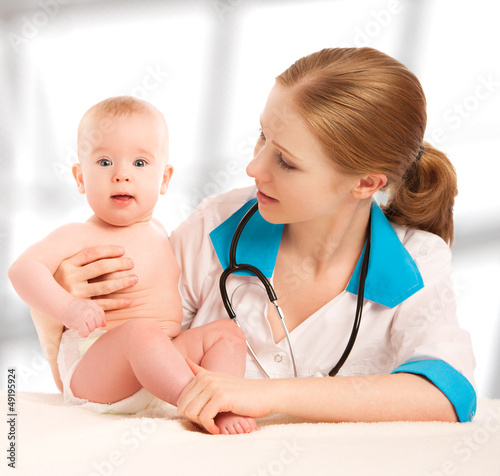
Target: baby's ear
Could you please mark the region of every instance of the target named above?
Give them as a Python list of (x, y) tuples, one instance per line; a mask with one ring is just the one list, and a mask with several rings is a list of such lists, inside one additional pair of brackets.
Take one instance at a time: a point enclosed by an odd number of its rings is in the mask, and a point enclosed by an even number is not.
[(169, 164), (167, 164), (165, 168), (163, 176), (160, 190), (160, 194), (165, 194), (167, 190), (169, 182), (173, 173), (173, 166)]
[(75, 163), (72, 167), (72, 172), (77, 184), (78, 189), (79, 193), (84, 194), (85, 192), (85, 188), (83, 180), (83, 174), (81, 169), (81, 165), (79, 163)]

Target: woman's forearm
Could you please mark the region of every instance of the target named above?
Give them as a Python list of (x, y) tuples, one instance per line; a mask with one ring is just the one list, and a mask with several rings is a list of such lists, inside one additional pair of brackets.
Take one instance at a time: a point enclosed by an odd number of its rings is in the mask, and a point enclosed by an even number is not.
[(401, 374), (324, 378), (262, 379), (255, 380), (242, 378), (219, 372), (210, 372), (191, 363), (193, 372), (196, 376), (186, 387), (181, 394), (177, 403), (179, 413), (204, 427), (211, 433), (219, 432), (213, 421), (218, 412), (230, 411), (240, 415), (258, 418), (271, 413), (282, 413), (320, 422), (371, 422), (394, 421), (444, 421), (457, 422), (457, 417), (454, 408), (445, 395), (428, 380), (417, 375), (400, 373)]
[(445, 395), (428, 380), (417, 375), (401, 374), (324, 378), (274, 379), (266, 382), (262, 398), (268, 398), (273, 412), (288, 414), (316, 421), (329, 422), (346, 422), (407, 421), (458, 421), (453, 407)]

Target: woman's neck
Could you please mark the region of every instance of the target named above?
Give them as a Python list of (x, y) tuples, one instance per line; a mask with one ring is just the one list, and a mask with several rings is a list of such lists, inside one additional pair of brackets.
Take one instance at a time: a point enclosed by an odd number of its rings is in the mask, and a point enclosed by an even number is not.
[(281, 248), (294, 262), (308, 263), (308, 267), (316, 274), (345, 262), (356, 263), (365, 243), (370, 212), (371, 199), (353, 203), (352, 206), (345, 207), (335, 215), (319, 218), (305, 222), (287, 224), (284, 229)]

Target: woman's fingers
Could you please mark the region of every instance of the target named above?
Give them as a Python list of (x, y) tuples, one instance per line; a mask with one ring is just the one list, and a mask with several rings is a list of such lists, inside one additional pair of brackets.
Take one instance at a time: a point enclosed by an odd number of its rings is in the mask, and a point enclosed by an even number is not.
[(93, 262), (104, 259), (109, 258), (116, 258), (125, 255), (125, 250), (123, 247), (114, 245), (101, 245), (86, 248), (77, 253), (68, 259), (76, 266), (81, 267)]
[[(177, 409), (180, 414), (194, 421), (198, 422), (197, 416), (207, 401), (206, 399), (207, 393), (204, 398), (202, 394), (206, 386), (204, 382), (200, 382), (199, 379), (207, 371), (201, 368), (201, 370), (197, 370), (197, 372), (200, 376), (193, 379), (184, 387), (177, 401)], [(186, 360), (189, 365), (189, 359)]]
[(186, 360), (186, 362), (195, 376), (203, 369), (202, 367), (196, 364), (188, 357), (184, 360)]
[[(130, 287), (136, 284), (138, 279), (136, 275), (130, 275), (107, 280), (103, 278), (112, 273), (131, 270), (134, 266), (133, 260), (122, 256), (126, 250), (119, 246), (108, 245), (87, 248), (60, 263), (54, 275), (55, 280), (67, 291), (74, 296), (82, 299), (104, 296)], [(119, 304), (126, 304), (120, 307), (126, 307), (131, 302)], [(104, 309), (109, 310), (109, 305)]]
[(118, 271), (124, 271), (132, 269), (134, 265), (132, 260), (128, 258), (122, 258), (125, 251), (122, 246), (104, 245), (87, 248), (64, 260), (60, 264), (54, 275), (55, 279), (62, 285), (66, 282), (81, 282), (97, 278), (103, 275)]
[(102, 281), (96, 281), (89, 283), (85, 285), (86, 291), (89, 295), (89, 297), (99, 297), (104, 296), (133, 286), (138, 283), (138, 279), (136, 275), (130, 275), (126, 276)]
[(210, 434), (220, 434), (220, 430), (215, 423), (214, 418), (220, 412), (215, 409), (215, 414), (213, 409), (214, 405), (210, 405), (211, 400), (207, 392), (201, 392), (184, 407), (178, 407), (178, 410), (181, 415), (196, 423), (206, 429)]
[(259, 418), (270, 413), (272, 408), (264, 390), (264, 386), (269, 384), (269, 380), (247, 380), (222, 372), (209, 372), (186, 359), (192, 370), (196, 375), (185, 387), (178, 398), (177, 405), (179, 414), (202, 426), (209, 432), (218, 435), (220, 431), (214, 420), (219, 413), (230, 412), (247, 417)]
[(198, 419), (200, 423), (209, 433), (214, 434), (220, 434), (220, 430), (215, 423), (215, 418), (218, 413), (225, 411), (221, 409), (216, 405), (213, 404), (213, 400), (209, 400), (203, 407), (203, 408), (199, 414)]
[(220, 393), (212, 384), (217, 381), (217, 374), (208, 371), (197, 365), (189, 359), (185, 359), (196, 376), (183, 390), (177, 402), (178, 412), (184, 416), (205, 428), (210, 434), (220, 434), (220, 430), (215, 423), (214, 419), (218, 413), (228, 411), (220, 397)]
[(93, 299), (93, 301), (101, 307), (105, 311), (123, 309), (130, 306), (133, 300), (129, 298), (112, 299), (104, 298), (100, 298), (98, 299)]
[[(186, 409), (190, 402), (196, 397), (197, 397), (204, 387), (203, 384), (200, 384), (198, 379), (199, 378), (195, 377), (185, 386), (178, 398), (177, 403), (178, 411), (183, 413)], [(207, 370), (201, 369), (198, 373), (202, 375)], [(186, 359), (187, 362), (190, 359)]]
[(81, 278), (88, 280), (92, 280), (103, 277), (109, 274), (118, 272), (131, 270), (134, 266), (133, 260), (131, 258), (119, 257), (114, 258), (108, 258), (99, 260), (85, 265), (79, 268), (81, 271)]

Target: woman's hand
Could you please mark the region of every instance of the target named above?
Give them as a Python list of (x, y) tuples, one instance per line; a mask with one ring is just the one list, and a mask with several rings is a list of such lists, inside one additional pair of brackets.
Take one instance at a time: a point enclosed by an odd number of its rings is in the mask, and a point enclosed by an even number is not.
[(131, 299), (125, 298), (117, 298), (109, 299), (101, 297), (130, 287), (137, 283), (138, 278), (133, 274), (117, 278), (102, 280), (103, 276), (115, 272), (131, 270), (134, 266), (133, 260), (123, 257), (125, 251), (123, 247), (110, 245), (108, 246), (96, 246), (84, 249), (71, 257), (62, 261), (54, 275), (55, 280), (68, 292), (77, 298), (86, 299), (99, 297), (95, 301), (104, 311), (125, 308), (131, 304)]
[(273, 411), (263, 390), (267, 380), (248, 380), (225, 373), (208, 371), (186, 359), (188, 364), (195, 375), (194, 379), (185, 387), (178, 399), (177, 404), (179, 414), (187, 418), (206, 429), (209, 433), (218, 434), (219, 430), (214, 421), (215, 416), (221, 412), (232, 412), (239, 415), (257, 418), (265, 416)]

